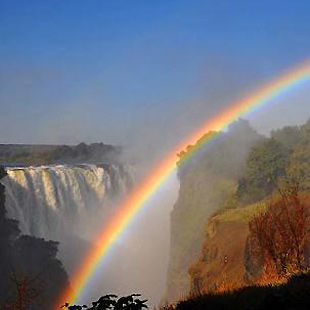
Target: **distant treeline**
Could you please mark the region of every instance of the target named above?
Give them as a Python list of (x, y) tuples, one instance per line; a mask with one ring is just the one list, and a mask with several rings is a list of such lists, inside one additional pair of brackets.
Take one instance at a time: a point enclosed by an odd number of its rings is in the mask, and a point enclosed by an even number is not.
[(72, 164), (81, 163), (113, 163), (119, 161), (122, 149), (121, 147), (102, 143), (97, 143), (87, 144), (83, 142), (77, 145), (38, 145), (16, 144), (0, 144), (0, 163), (5, 165), (9, 164), (30, 165), (54, 164), (63, 163)]

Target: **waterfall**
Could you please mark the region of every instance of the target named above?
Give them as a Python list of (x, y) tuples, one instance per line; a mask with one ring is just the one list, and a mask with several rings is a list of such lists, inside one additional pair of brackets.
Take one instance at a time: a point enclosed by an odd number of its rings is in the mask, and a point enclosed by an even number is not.
[[(136, 169), (128, 165), (57, 165), (34, 167), (6, 167), (8, 175), (0, 181), (5, 185), (6, 199), (6, 207), (9, 217), (19, 220), (19, 226), (23, 234), (28, 234), (47, 239), (59, 241), (59, 249), (58, 256), (63, 263), (70, 277), (76, 271), (91, 248), (96, 245), (96, 235), (113, 213), (120, 199), (132, 188)], [(121, 296), (137, 291), (149, 298), (151, 305), (158, 301), (163, 294), (163, 289), (165, 285), (166, 269), (168, 259), (169, 233), (168, 227), (170, 210), (178, 192), (177, 176), (173, 177), (174, 195), (163, 191), (148, 203), (148, 208), (135, 217), (135, 221), (127, 231), (113, 245), (105, 259), (96, 270), (96, 275), (91, 288), (87, 293), (83, 302), (87, 303), (104, 294), (113, 293)]]
[(97, 226), (111, 211), (112, 201), (126, 193), (132, 184), (131, 166), (113, 165), (96, 165), (84, 164), (74, 166), (66, 165), (44, 166), (37, 167), (7, 168), (7, 176), (2, 181), (6, 189), (6, 207), (9, 217), (19, 220), (19, 226), (23, 234), (27, 234), (48, 239), (63, 240), (65, 235), (73, 235), (85, 240), (89, 240), (93, 227)]

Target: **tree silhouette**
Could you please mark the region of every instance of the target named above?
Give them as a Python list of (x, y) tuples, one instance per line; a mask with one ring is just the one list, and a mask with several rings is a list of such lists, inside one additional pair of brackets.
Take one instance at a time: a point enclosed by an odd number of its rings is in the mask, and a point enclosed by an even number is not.
[(87, 307), (86, 305), (80, 306), (82, 305), (70, 305), (69, 303), (65, 303), (61, 308), (66, 308), (69, 310), (81, 310), (84, 308), (87, 310), (107, 310), (111, 309), (116, 310), (142, 310), (142, 308), (149, 308), (146, 304), (147, 300), (140, 300), (138, 297), (142, 296), (139, 294), (133, 294), (125, 296), (118, 298), (118, 296), (113, 294), (108, 294), (110, 295), (105, 295), (101, 297), (96, 301), (92, 302), (92, 307)]

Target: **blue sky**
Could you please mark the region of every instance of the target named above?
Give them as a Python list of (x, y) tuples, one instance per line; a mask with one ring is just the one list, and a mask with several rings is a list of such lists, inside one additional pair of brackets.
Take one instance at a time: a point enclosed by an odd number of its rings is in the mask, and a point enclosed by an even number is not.
[[(135, 158), (157, 158), (197, 127), (205, 119), (215, 114), (222, 108), (254, 90), (267, 80), (272, 79), (285, 69), (292, 67), (310, 57), (310, 0), (304, 0), (118, 0), (0, 0), (0, 143), (71, 143), (102, 141), (130, 146)], [(310, 83), (304, 83), (289, 93), (276, 99), (267, 108), (260, 110), (251, 117), (251, 122), (262, 132), (284, 125), (302, 123), (310, 117)], [(163, 226), (161, 233), (166, 238), (170, 211), (178, 192), (178, 183), (174, 174), (167, 188), (140, 219), (140, 224), (133, 229), (132, 244), (141, 243), (140, 233), (142, 229), (146, 247), (151, 237), (153, 250), (162, 254), (157, 263), (159, 267), (166, 258), (168, 244), (154, 239), (154, 222)], [(165, 268), (160, 271), (155, 268), (156, 275), (146, 277), (151, 288), (144, 284), (141, 291), (150, 290), (146, 298), (161, 299), (165, 285)], [(146, 258), (141, 264), (141, 253), (138, 260), (140, 269), (154, 262), (154, 257)], [(131, 288), (133, 284), (131, 269), (129, 278)], [(139, 278), (135, 284), (139, 288)], [(148, 255), (154, 252), (146, 251)]]
[[(0, 0), (0, 104), (1, 110), (0, 143), (70, 143), (100, 141), (125, 144), (139, 136), (146, 138), (158, 135), (153, 141), (160, 143), (162, 136), (162, 128), (169, 129), (167, 144), (175, 137), (190, 131), (205, 118), (235, 99), (260, 85), (264, 81), (277, 75), (282, 69), (290, 67), (308, 58), (310, 54), (310, 42), (309, 1), (273, 0), (250, 1), (211, 0), (45, 0)], [(307, 99), (310, 92), (304, 89), (302, 98), (298, 97), (298, 108), (293, 122), (303, 121), (306, 114), (310, 115)], [(277, 120), (269, 117), (269, 122), (281, 125)], [(265, 126), (259, 119), (255, 122), (261, 127)]]

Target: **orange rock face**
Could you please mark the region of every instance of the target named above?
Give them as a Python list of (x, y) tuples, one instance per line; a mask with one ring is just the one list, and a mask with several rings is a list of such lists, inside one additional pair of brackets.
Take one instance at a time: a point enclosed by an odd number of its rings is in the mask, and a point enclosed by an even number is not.
[(255, 262), (251, 256), (248, 241), (247, 241), (249, 233), (247, 221), (243, 220), (237, 221), (224, 221), (208, 224), (209, 230), (206, 235), (200, 257), (196, 264), (192, 265), (189, 270), (191, 281), (191, 294), (196, 294), (213, 291), (222, 291), (243, 286), (259, 278), (261, 273), (260, 262)]

